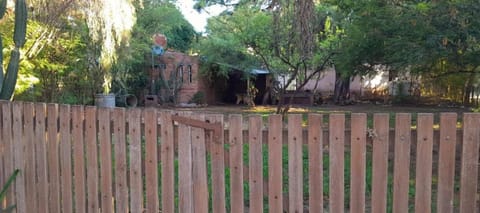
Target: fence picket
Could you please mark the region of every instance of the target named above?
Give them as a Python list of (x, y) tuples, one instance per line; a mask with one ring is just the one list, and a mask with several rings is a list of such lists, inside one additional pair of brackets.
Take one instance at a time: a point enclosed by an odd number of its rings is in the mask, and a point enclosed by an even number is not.
[(302, 158), (303, 153), (302, 144), (303, 140), (302, 135), (302, 115), (297, 114), (293, 114), (288, 116), (288, 174), (289, 196), (289, 212), (303, 212), (303, 165)]
[(225, 151), (224, 144), (224, 133), (223, 129), (224, 115), (210, 115), (205, 118), (212, 123), (220, 123), (222, 126), (222, 130), (219, 134), (218, 138), (214, 138), (210, 132), (208, 139), (210, 143), (210, 149), (212, 165), (211, 167), (212, 179), (212, 207), (213, 213), (222, 213), (226, 212), (225, 187), (225, 159), (224, 155)]
[(418, 114), (417, 121), (417, 142), (416, 151), (417, 149), (416, 158), (416, 177), (415, 184), (416, 182), (415, 207), (415, 212), (431, 212), (432, 167), (433, 137), (433, 114), (422, 113)]
[(250, 212), (263, 212), (263, 170), (262, 145), (262, 118), (258, 115), (250, 116), (248, 128), (249, 128), (249, 172), (250, 202)]
[(478, 211), (477, 201), (478, 197), (478, 190), (477, 186), (478, 182), (479, 150), (479, 140), (480, 140), (478, 128), (480, 125), (480, 114), (465, 113), (463, 119), (464, 123), (463, 134), (462, 159), (461, 169), (460, 186), (460, 212), (463, 213), (475, 212)]
[[(14, 162), (12, 132), (12, 106), (11, 102), (1, 101), (2, 111), (2, 142), (4, 146), (4, 151), (5, 155), (3, 156), (4, 161), (5, 181), (7, 180), (9, 176), (13, 173), (14, 169)], [(15, 204), (14, 190), (14, 186), (11, 186), (6, 195), (6, 200), (4, 204), (2, 200), (2, 202), (5, 206), (9, 206)]]
[(72, 133), (73, 155), (74, 164), (73, 168), (74, 172), (74, 194), (75, 212), (86, 212), (86, 198), (85, 163), (85, 149), (84, 134), (84, 110), (83, 106), (71, 106), (72, 116)]
[(282, 168), (282, 162), (283, 130), (282, 115), (270, 115), (268, 123), (268, 171), (268, 198), (269, 208), (270, 212), (283, 212), (283, 190), (282, 179), (283, 175)]
[(37, 202), (36, 179), (36, 166), (35, 154), (34, 133), (34, 103), (24, 103), (24, 110), (23, 115), (24, 117), (23, 121), (24, 125), (24, 134), (25, 156), (25, 188), (30, 190), (26, 194), (26, 210), (30, 212), (33, 211), (37, 211)]
[(457, 129), (456, 125), (457, 119), (457, 113), (442, 113), (440, 116), (440, 135), (439, 154), (438, 169), (437, 212), (440, 213), (449, 213), (453, 212), (454, 198), (454, 186), (455, 166), (456, 140)]
[(72, 156), (70, 125), (71, 116), (70, 113), (70, 105), (59, 105), (60, 131), (60, 144), (59, 142), (60, 150), (61, 182), (62, 212), (68, 213), (73, 211), (72, 206), (73, 206), (72, 202), (72, 166), (71, 164), (72, 160), (71, 156)]
[(58, 104), (47, 104), (47, 113), (48, 143), (47, 141), (48, 149), (47, 154), (48, 160), (49, 182), (49, 205), (51, 213), (59, 213), (61, 209), (60, 208), (60, 183), (59, 164), (58, 125)]
[[(194, 211), (193, 206), (193, 198), (192, 165), (192, 159), (191, 128), (185, 124), (179, 123), (178, 128), (178, 173), (181, 174), (178, 178), (179, 209), (179, 213), (180, 212), (190, 213)], [(186, 112), (178, 115), (187, 117), (191, 117), (191, 114)]]
[(329, 205), (330, 207), (330, 212), (344, 212), (344, 161), (345, 139), (345, 114), (330, 114), (329, 123), (329, 148), (330, 166), (329, 164), (330, 172), (330, 177), (329, 181), (330, 187), (329, 191), (330, 195)]
[(100, 207), (98, 198), (99, 190), (98, 182), (99, 174), (98, 168), (97, 131), (96, 107), (92, 106), (87, 106), (85, 109), (85, 122), (86, 126), (85, 137), (86, 149), (87, 181), (87, 206), (88, 204), (87, 212), (91, 212), (94, 213), (99, 212)]
[(365, 212), (365, 202), (366, 170), (366, 126), (367, 118), (366, 114), (362, 113), (355, 113), (351, 115), (351, 157), (350, 192), (350, 208), (356, 212)]
[(309, 189), (309, 212), (316, 212), (320, 213), (323, 212), (323, 139), (323, 124), (322, 126), (323, 115), (313, 114), (309, 114), (308, 119), (308, 157), (309, 161), (308, 163), (309, 167), (308, 171)]
[[(208, 213), (208, 201), (209, 197), (208, 192), (207, 173), (207, 169), (205, 139), (205, 130), (202, 128), (191, 128), (191, 134), (192, 158), (193, 168), (192, 172), (193, 184), (193, 206), (195, 213)], [(204, 121), (206, 116), (197, 114), (191, 117), (198, 120)]]
[(31, 209), (26, 209), (26, 201), (25, 175), (24, 170), (25, 172), (25, 155), (24, 151), (25, 147), (25, 142), (23, 138), (23, 125), (22, 121), (23, 117), (23, 102), (13, 102), (13, 138), (14, 144), (13, 142), (14, 160), (14, 168), (22, 171), (18, 175), (15, 182), (15, 195), (16, 199), (15, 202), (17, 206), (16, 209), (18, 213), (25, 213)]
[(138, 108), (132, 108), (128, 110), (128, 115), (129, 141), (129, 152), (130, 168), (129, 172), (130, 176), (129, 180), (130, 196), (130, 211), (133, 213), (140, 213), (144, 212), (143, 203), (143, 196), (142, 167), (142, 160), (141, 129), (141, 117), (142, 111)]
[(102, 211), (109, 212), (113, 212), (112, 191), (112, 163), (111, 161), (112, 157), (111, 142), (110, 119), (110, 108), (99, 107), (97, 110), (98, 123), (99, 127), (98, 131), (100, 160), (100, 193), (101, 197), (100, 201)]
[(46, 117), (46, 104), (42, 103), (36, 103), (35, 106), (35, 145), (36, 151), (35, 158), (36, 156), (37, 174), (38, 181), (36, 184), (36, 188), (38, 196), (37, 198), (38, 202), (38, 213), (49, 213), (48, 198), (48, 179), (47, 162), (46, 131), (46, 125), (45, 121)]
[(157, 137), (157, 111), (152, 108), (144, 110), (145, 128), (145, 173), (146, 195), (146, 208), (147, 212), (158, 212), (159, 208), (158, 185), (158, 174), (157, 170), (158, 168), (157, 145), (158, 144)]
[(241, 115), (235, 114), (237, 115), (230, 115), (229, 120), (229, 134), (230, 168), (230, 176), (231, 194), (230, 192), (231, 200), (231, 212), (244, 213), (244, 204), (243, 175), (243, 126), (242, 119), (243, 119)]
[(393, 195), (393, 213), (401, 213), (408, 212), (408, 203), (409, 181), (410, 156), (411, 134), (411, 115), (406, 113), (396, 113), (395, 130), (394, 172)]
[(389, 136), (389, 114), (374, 114), (374, 123), (373, 128), (374, 129), (370, 130), (369, 137), (373, 138), (372, 168), (372, 213), (383, 213), (387, 211), (387, 192), (388, 170)]
[(170, 112), (161, 112), (160, 116), (161, 120), (161, 158), (161, 178), (162, 212), (174, 212), (174, 201), (175, 197), (174, 180), (174, 135), (173, 125)]
[(114, 177), (115, 189), (115, 212), (120, 213), (124, 213), (128, 212), (128, 203), (127, 168), (127, 160), (126, 147), (125, 112), (125, 108), (115, 108), (113, 111), (113, 141), (114, 145), (115, 161)]

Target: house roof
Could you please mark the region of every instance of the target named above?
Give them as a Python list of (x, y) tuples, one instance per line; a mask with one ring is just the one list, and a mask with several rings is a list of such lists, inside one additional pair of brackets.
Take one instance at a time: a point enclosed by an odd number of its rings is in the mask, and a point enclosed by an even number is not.
[(262, 74), (269, 74), (271, 73), (267, 70), (256, 69), (252, 69), (250, 72), (250, 73), (255, 75)]

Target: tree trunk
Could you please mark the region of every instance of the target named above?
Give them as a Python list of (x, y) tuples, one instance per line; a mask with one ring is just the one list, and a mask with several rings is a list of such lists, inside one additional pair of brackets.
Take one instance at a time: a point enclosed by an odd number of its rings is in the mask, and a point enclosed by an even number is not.
[(350, 88), (350, 77), (343, 77), (338, 74), (336, 76), (334, 94), (334, 102), (335, 104), (344, 105), (348, 103)]

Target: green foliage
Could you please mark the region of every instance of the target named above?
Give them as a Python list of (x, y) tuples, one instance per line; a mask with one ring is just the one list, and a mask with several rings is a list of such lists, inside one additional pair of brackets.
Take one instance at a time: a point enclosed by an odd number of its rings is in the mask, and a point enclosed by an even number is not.
[[(343, 26), (345, 33), (339, 45), (338, 53), (335, 58), (336, 69), (344, 75), (350, 75), (375, 73), (374, 65), (386, 65), (392, 73), (401, 72), (410, 72), (429, 79), (441, 78), (447, 75), (455, 75), (477, 73), (480, 64), (477, 59), (480, 55), (480, 44), (477, 39), (480, 35), (480, 22), (476, 16), (480, 7), (477, 2), (471, 1), (383, 1), (379, 0), (371, 1), (341, 1), (331, 0), (332, 4), (339, 5), (344, 16)], [(461, 86), (465, 92), (471, 81), (452, 82), (440, 87)], [(463, 96), (469, 95), (464, 92)]]
[(200, 104), (205, 104), (206, 100), (205, 102), (205, 96), (204, 92), (200, 91), (199, 91), (195, 93), (189, 102), (191, 103)]
[[(0, 193), (0, 201), (2, 204), (7, 194), (7, 192), (8, 188), (12, 185), (18, 175), (20, 171), (19, 169), (16, 169), (8, 179), (6, 183), (2, 187)], [(16, 205), (13, 205), (9, 206), (4, 209), (0, 209), (0, 212), (13, 212), (16, 207)]]

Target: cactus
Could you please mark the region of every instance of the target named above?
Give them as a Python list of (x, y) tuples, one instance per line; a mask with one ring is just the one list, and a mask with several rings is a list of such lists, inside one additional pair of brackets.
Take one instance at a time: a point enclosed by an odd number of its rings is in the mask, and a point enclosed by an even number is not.
[[(20, 48), (24, 46), (26, 38), (27, 13), (27, 9), (25, 0), (16, 0), (15, 9), (15, 21), (14, 34), (13, 38), (15, 43), (15, 48), (12, 50), (9, 63), (4, 77), (3, 68), (3, 53), (2, 55), (3, 48), (2, 39), (0, 36), (0, 89), (1, 87), (0, 95), (0, 99), (10, 100), (14, 91), (17, 79), (19, 67), (20, 57)], [(6, 9), (6, 0), (0, 0), (0, 20), (5, 13)]]
[(2, 19), (6, 11), (6, 8), (7, 0), (0, 0), (0, 19)]

